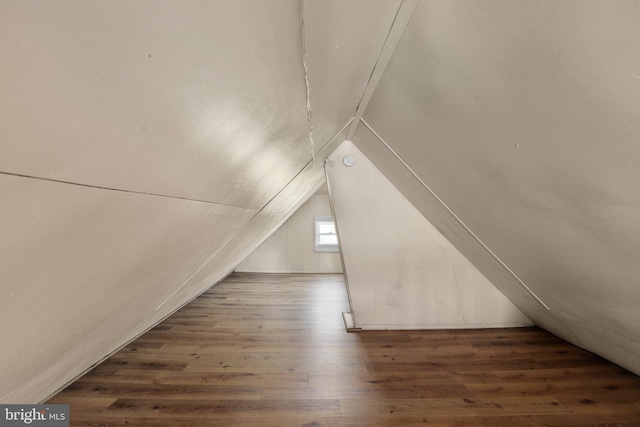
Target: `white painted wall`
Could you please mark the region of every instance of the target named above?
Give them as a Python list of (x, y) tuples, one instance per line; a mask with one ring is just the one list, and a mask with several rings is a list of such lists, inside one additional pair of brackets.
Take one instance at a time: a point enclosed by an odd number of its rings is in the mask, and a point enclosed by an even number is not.
[[(417, 6), (383, 77), (379, 79), (374, 95), (362, 117), (377, 135), (361, 137), (357, 134), (367, 126), (361, 125), (352, 140), (390, 180), (436, 226), (486, 277), (540, 327), (640, 374), (640, 225), (640, 77), (640, 25), (640, 1), (554, 0), (520, 1), (421, 0)], [(422, 190), (413, 184), (418, 178), (424, 185)], [(547, 306), (540, 304), (527, 288)]]
[[(365, 329), (401, 329), (499, 327), (531, 325), (529, 320), (451, 245), (401, 194), (351, 142), (346, 141), (329, 157), (330, 161), (326, 167), (329, 186), (342, 247), (352, 311), (356, 326)], [(344, 155), (356, 159), (352, 167), (343, 164)]]
[[(141, 2), (24, 1), (0, 1), (0, 93), (0, 153), (0, 327), (4, 331), (0, 363), (0, 403), (37, 402), (227, 274), (314, 189), (324, 171), (308, 168), (309, 148), (299, 2), (280, 1), (257, 7), (255, 2), (230, 1), (162, 3), (151, 9)], [(375, 132), (360, 124), (352, 140), (407, 199), (533, 321), (554, 333), (640, 374), (639, 246), (640, 118), (639, 2), (581, 0), (521, 2), (421, 1), (418, 5), (363, 117)], [(322, 164), (318, 150), (353, 117), (397, 12), (398, 0), (305, 2), (306, 48), (315, 141), (315, 164)], [(521, 284), (525, 284), (551, 308), (544, 308)]]
[(274, 233), (237, 267), (236, 271), (246, 272), (309, 273), (342, 273), (342, 266), (339, 253), (315, 252), (314, 247), (315, 234), (314, 223), (315, 216), (330, 216), (331, 212), (326, 184), (297, 211)]
[[(114, 1), (85, 3), (72, 0), (49, 2), (27, 1), (0, 1), (0, 112), (0, 328), (3, 333), (0, 354), (0, 403), (37, 403), (224, 277), (317, 189), (324, 179), (323, 160), (333, 147), (331, 141), (352, 118), (395, 15), (398, 1), (313, 2), (304, 8), (305, 38), (303, 42), (301, 3), (288, 1), (261, 3), (234, 0), (165, 2), (149, 7), (141, 2)], [(304, 42), (313, 113), (314, 147), (310, 149), (303, 49)]]

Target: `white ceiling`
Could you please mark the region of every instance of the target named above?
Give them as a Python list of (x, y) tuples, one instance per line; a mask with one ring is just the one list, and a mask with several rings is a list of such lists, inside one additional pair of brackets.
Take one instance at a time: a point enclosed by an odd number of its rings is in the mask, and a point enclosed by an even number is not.
[[(222, 277), (323, 183), (322, 162), (346, 135), (400, 6), (400, 0), (257, 1), (189, 0), (162, 1), (0, 0), (0, 202), (0, 325), (11, 337), (0, 354), (0, 402), (38, 401)], [(353, 141), (372, 159), (369, 137), (383, 149), (376, 164), (406, 196), (434, 224), (535, 322), (640, 373), (640, 321), (638, 195), (640, 148), (640, 58), (639, 1), (447, 1), (421, 0), (363, 116), (388, 147), (360, 123)], [(547, 304), (550, 312), (529, 297), (515, 276)], [(451, 219), (465, 223), (466, 231), (447, 235)], [(309, 140), (305, 62), (314, 141)], [(423, 191), (425, 183), (449, 209)], [(498, 271), (496, 258), (511, 271), (506, 276)]]
[[(399, 6), (399, 1), (195, 1), (4, 1), (0, 2), (0, 198), (4, 207), (0, 212), (0, 324), (6, 332), (0, 359), (0, 402), (23, 402), (41, 399), (223, 277), (324, 182), (323, 160), (344, 138)], [(306, 80), (312, 109), (313, 145), (309, 136)]]
[[(476, 238), (448, 233), (458, 248), (535, 322), (563, 336), (640, 373), (640, 221), (640, 49), (640, 1), (544, 1), (526, 2), (453, 0), (420, 2), (363, 117), (366, 122), (420, 180), (442, 201), (425, 214), (431, 222), (445, 230), (451, 212)], [(406, 196), (417, 203), (425, 197), (416, 191)], [(525, 291), (527, 286), (550, 310)], [(500, 277), (506, 266), (512, 278)], [(475, 253), (479, 241), (486, 253)]]

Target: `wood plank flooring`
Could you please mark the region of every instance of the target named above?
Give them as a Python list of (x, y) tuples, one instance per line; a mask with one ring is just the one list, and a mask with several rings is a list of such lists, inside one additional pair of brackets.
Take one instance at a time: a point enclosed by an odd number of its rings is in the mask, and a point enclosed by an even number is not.
[(594, 355), (536, 328), (472, 330), (345, 332), (341, 313), (349, 309), (342, 275), (284, 275), (240, 273), (231, 276), (52, 398), (48, 403), (69, 403), (72, 426), (409, 426), (640, 426), (640, 378)]

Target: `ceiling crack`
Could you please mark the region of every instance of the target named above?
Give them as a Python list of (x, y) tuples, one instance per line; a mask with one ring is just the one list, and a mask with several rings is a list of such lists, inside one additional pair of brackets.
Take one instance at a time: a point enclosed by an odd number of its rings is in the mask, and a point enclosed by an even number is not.
[(316, 169), (315, 159), (313, 127), (313, 122), (311, 105), (310, 100), (310, 92), (309, 75), (307, 61), (306, 36), (304, 14), (304, 0), (300, 0), (301, 27), (302, 49), (302, 60), (304, 71), (304, 76), (306, 92), (306, 103), (307, 117), (309, 136), (309, 140), (311, 155), (313, 163), (313, 168)]

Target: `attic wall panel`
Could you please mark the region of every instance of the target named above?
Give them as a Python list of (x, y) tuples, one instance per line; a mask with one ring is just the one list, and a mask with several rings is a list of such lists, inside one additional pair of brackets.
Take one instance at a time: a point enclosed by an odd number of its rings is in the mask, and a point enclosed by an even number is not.
[[(0, 108), (3, 112), (0, 171), (31, 175), (100, 186), (211, 201), (250, 208), (260, 208), (301, 169), (310, 157), (302, 51), (300, 9), (297, 1), (254, 2), (250, 1), (188, 1), (155, 3), (122, 1), (85, 2), (65, 0), (54, 2), (3, 2), (1, 6), (0, 54), (3, 70), (0, 80)], [(335, 123), (332, 131), (335, 135), (342, 123)]]
[(415, 176), (377, 135), (365, 125), (361, 124), (354, 135), (353, 142), (356, 146), (372, 163), (417, 210), (427, 219), (434, 219), (433, 225), (439, 233), (456, 247), (464, 247), (464, 254), (487, 278), (490, 282), (500, 284), (500, 289), (517, 307), (530, 313), (535, 312), (542, 313), (544, 308), (520, 283), (515, 276), (488, 251), (474, 236), (442, 202)]
[[(531, 324), (513, 304), (506, 298), (453, 247), (397, 190), (351, 142), (347, 141), (331, 155), (326, 167), (327, 177), (340, 241), (355, 326), (364, 329), (416, 329), (527, 326)], [(354, 161), (350, 164), (342, 162), (348, 157)]]
[[(634, 1), (492, 2), (421, 0), (363, 118), (435, 193), (523, 282), (551, 308), (550, 312), (520, 306), (529, 318), (558, 334), (639, 373), (640, 312), (636, 309), (640, 303), (638, 250), (640, 241), (637, 224), (640, 150), (640, 85), (637, 76), (640, 63), (638, 52), (640, 5)], [(465, 254), (474, 243), (461, 242), (458, 247)], [(443, 217), (435, 213), (428, 218), (438, 226)], [(494, 281), (499, 288), (511, 285)]]
[(231, 237), (254, 215), (254, 211), (205, 203), (95, 189), (25, 178), (0, 176), (0, 197), (5, 201), (0, 212), (0, 292), (0, 322), (3, 332), (3, 350), (0, 354), (0, 399), (3, 403), (39, 401), (106, 355), (148, 319), (167, 294), (187, 278), (207, 256)]

